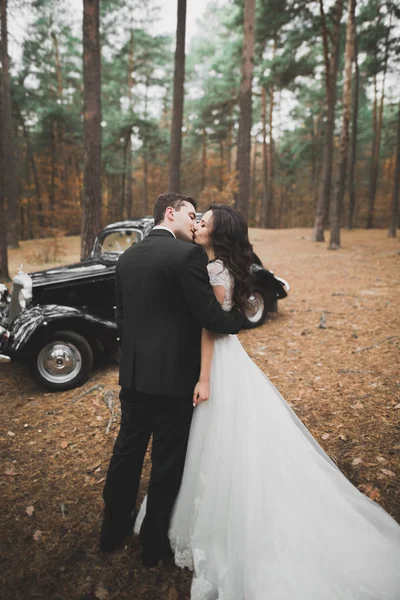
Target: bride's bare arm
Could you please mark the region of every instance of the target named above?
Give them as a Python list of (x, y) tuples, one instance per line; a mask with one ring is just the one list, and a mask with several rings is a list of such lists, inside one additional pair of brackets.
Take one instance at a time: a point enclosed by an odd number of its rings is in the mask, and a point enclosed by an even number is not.
[[(210, 376), (213, 353), (216, 334), (203, 328), (201, 338), (201, 366), (199, 380), (195, 387), (193, 397), (193, 405), (195, 406), (209, 399), (210, 391)], [(216, 297), (220, 304), (223, 304), (225, 296), (225, 288), (222, 286), (214, 286), (213, 289)]]

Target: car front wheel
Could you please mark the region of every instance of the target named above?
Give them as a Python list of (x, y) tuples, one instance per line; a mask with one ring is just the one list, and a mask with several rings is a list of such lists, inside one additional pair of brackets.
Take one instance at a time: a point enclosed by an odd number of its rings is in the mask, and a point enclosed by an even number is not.
[(268, 304), (265, 291), (260, 288), (254, 288), (250, 297), (249, 298), (249, 305), (245, 312), (245, 328), (247, 329), (254, 328), (262, 324), (266, 318), (268, 310)]
[(56, 331), (50, 333), (37, 345), (31, 361), (31, 374), (36, 383), (47, 390), (54, 392), (68, 390), (83, 385), (89, 377), (93, 364), (93, 351), (88, 341), (81, 335), (73, 331)]

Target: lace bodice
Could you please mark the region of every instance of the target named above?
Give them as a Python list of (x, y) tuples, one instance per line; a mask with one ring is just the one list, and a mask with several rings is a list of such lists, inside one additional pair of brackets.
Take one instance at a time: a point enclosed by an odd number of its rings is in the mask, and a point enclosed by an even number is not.
[(225, 311), (230, 311), (233, 306), (232, 297), (233, 295), (234, 281), (233, 277), (229, 271), (224, 265), (221, 260), (216, 260), (208, 263), (207, 268), (210, 280), (211, 286), (223, 286), (225, 289), (225, 297), (223, 302), (222, 307)]

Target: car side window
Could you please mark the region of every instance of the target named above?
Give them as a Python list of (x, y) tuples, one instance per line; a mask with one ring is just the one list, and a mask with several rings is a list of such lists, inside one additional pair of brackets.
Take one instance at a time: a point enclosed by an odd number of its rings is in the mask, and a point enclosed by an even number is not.
[(120, 230), (116, 231), (112, 231), (103, 238), (100, 243), (100, 254), (121, 254), (131, 246), (142, 240), (142, 235), (140, 231), (136, 230)]

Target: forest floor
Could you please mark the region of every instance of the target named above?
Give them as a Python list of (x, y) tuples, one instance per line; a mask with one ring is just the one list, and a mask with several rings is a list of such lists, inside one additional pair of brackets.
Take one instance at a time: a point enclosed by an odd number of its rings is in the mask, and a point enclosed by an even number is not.
[[(251, 230), (251, 237), (256, 251), (265, 265), (290, 282), (291, 290), (288, 298), (279, 302), (279, 312), (258, 329), (241, 333), (240, 338), (249, 354), (268, 376), (320, 443), (354, 485), (380, 504), (400, 522), (399, 474), (400, 424), (400, 243), (379, 230), (343, 232), (341, 251), (327, 252), (327, 244), (311, 242), (311, 232), (305, 228), (273, 231)], [(104, 557), (98, 550), (98, 538), (102, 512), (102, 487), (118, 426), (118, 417), (107, 434), (110, 412), (104, 400), (105, 391), (112, 391), (118, 406), (117, 365), (99, 368), (82, 388), (59, 394), (44, 393), (31, 380), (26, 368), (18, 364), (0, 365), (1, 471), (0, 557), (1, 565), (0, 585), (3, 600), (91, 600), (183, 600), (189, 598), (191, 574), (172, 566), (148, 570), (141, 566), (138, 540), (134, 538), (131, 546), (123, 553)], [(11, 270), (14, 275), (21, 262), (28, 271), (50, 267), (44, 260), (56, 259), (64, 263), (79, 260), (79, 238), (67, 238), (56, 241), (23, 241), (20, 249), (10, 251)], [(147, 455), (139, 500), (144, 496), (149, 473), (149, 459)]]

